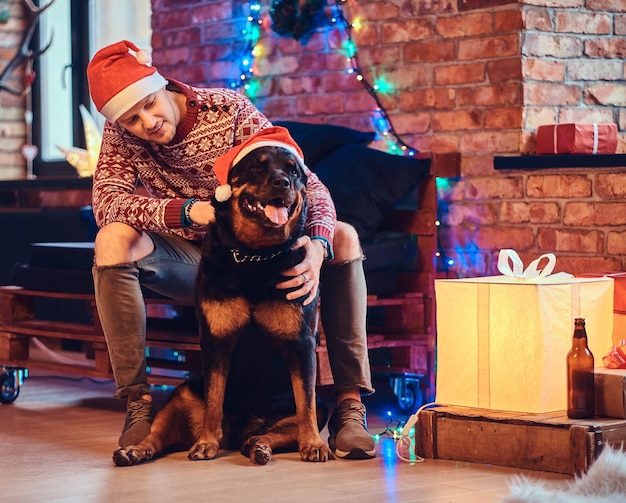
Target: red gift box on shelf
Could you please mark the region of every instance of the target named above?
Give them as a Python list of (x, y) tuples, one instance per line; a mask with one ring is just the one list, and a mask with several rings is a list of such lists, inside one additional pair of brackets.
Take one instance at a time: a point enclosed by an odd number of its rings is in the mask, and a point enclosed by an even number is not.
[(538, 126), (536, 138), (536, 154), (615, 154), (617, 147), (617, 125), (606, 123), (572, 123), (568, 124)]

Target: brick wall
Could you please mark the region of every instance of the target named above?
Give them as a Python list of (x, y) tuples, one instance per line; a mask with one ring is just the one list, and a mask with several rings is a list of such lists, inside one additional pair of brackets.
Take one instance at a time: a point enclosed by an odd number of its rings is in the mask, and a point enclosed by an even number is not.
[[(535, 171), (493, 169), (493, 155), (516, 155), (534, 152), (534, 134), (538, 125), (569, 122), (609, 122), (618, 124), (620, 137), (618, 152), (626, 153), (626, 89), (624, 59), (626, 55), (626, 4), (609, 0), (535, 0), (519, 3), (508, 0), (449, 0), (399, 3), (376, 0), (349, 1), (345, 10), (350, 20), (361, 19), (362, 29), (353, 31), (362, 69), (368, 78), (385, 73), (397, 92), (381, 98), (397, 132), (410, 145), (424, 152), (460, 152), (461, 178), (441, 180), (439, 194), (442, 210), (441, 242), (446, 254), (457, 261), (453, 269), (462, 275), (493, 274), (499, 248), (517, 248), (525, 263), (545, 252), (557, 253), (557, 269), (573, 272), (623, 269), (626, 246), (626, 184), (621, 168), (558, 169)], [(257, 104), (269, 118), (340, 124), (370, 131), (374, 101), (347, 69), (346, 59), (341, 52), (342, 34), (332, 26), (318, 31), (306, 45), (273, 34), (266, 18), (262, 40), (263, 56), (257, 59), (257, 77), (262, 89)], [(237, 58), (241, 51), (240, 31), (245, 25), (246, 3), (226, 1), (208, 2), (153, 0), (154, 62), (168, 74), (196, 84), (227, 85), (238, 75)]]
[[(493, 274), (496, 252), (505, 246), (517, 249), (526, 262), (544, 252), (557, 253), (557, 269), (573, 272), (624, 269), (626, 184), (620, 168), (589, 168), (530, 171), (493, 169), (493, 155), (515, 155), (534, 152), (534, 135), (537, 125), (576, 121), (617, 123), (620, 136), (619, 153), (626, 153), (626, 3), (613, 0), (447, 0), (395, 2), (376, 0), (349, 0), (345, 12), (351, 20), (361, 19), (362, 28), (353, 32), (365, 76), (384, 75), (396, 86), (394, 94), (380, 96), (398, 134), (410, 145), (424, 152), (458, 152), (461, 156), (461, 178), (441, 180), (440, 197), (442, 211), (441, 240), (447, 254), (458, 261), (454, 268), (463, 275)], [(290, 119), (338, 124), (371, 131), (371, 112), (376, 105), (353, 75), (348, 74), (341, 33), (331, 26), (318, 30), (306, 45), (273, 34), (266, 16), (261, 40), (262, 54), (256, 61), (260, 93), (257, 105), (272, 119)], [(164, 74), (198, 85), (227, 86), (238, 74), (238, 58), (243, 46), (241, 34), (249, 4), (236, 0), (153, 0), (153, 59)], [(6, 137), (7, 124), (0, 116), (0, 129)], [(3, 112), (8, 99), (7, 93), (0, 93)], [(19, 106), (10, 113), (20, 118)], [(2, 159), (0, 169), (10, 162)], [(374, 145), (384, 150), (382, 141)]]

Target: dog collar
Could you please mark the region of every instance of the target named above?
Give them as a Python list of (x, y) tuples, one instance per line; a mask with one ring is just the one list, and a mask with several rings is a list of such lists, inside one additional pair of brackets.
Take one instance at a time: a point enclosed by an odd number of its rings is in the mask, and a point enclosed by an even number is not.
[(231, 249), (231, 254), (233, 259), (235, 263), (256, 262), (260, 262), (272, 259), (284, 253), (284, 249), (279, 251), (267, 254), (246, 254), (237, 249)]

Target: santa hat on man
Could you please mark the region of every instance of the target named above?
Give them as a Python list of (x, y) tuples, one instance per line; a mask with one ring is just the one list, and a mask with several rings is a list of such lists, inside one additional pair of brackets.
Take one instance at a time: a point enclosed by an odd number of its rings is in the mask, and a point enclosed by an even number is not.
[(228, 172), (233, 166), (249, 153), (258, 148), (265, 146), (276, 146), (284, 148), (291, 152), (302, 167), (305, 167), (304, 157), (302, 151), (295, 141), (291, 136), (286, 128), (279, 126), (273, 126), (261, 130), (240, 144), (232, 148), (226, 153), (216, 159), (214, 164), (213, 171), (220, 184), (215, 191), (215, 197), (218, 202), (225, 202), (231, 197), (232, 193), (230, 185), (228, 183)]
[(111, 122), (117, 121), (119, 117), (147, 96), (160, 90), (167, 84), (167, 80), (157, 72), (155, 68), (150, 65), (150, 58), (148, 53), (140, 49), (131, 42), (124, 40), (114, 44), (110, 45), (97, 52), (89, 63), (87, 70), (88, 81), (91, 97), (98, 110)]

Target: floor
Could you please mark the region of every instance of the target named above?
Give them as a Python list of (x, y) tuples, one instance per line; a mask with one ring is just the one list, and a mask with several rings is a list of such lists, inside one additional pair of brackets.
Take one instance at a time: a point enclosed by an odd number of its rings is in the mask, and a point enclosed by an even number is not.
[[(110, 459), (124, 418), (123, 402), (113, 398), (114, 386), (112, 382), (72, 376), (46, 375), (33, 371), (23, 385), (15, 403), (0, 405), (0, 443), (2, 447), (1, 470), (4, 475), (0, 491), (0, 501), (31, 502), (157, 502), (174, 500), (224, 502), (245, 501), (268, 502), (377, 502), (484, 503), (497, 502), (508, 490), (508, 485), (517, 474), (545, 480), (549, 485), (564, 485), (569, 478), (563, 475), (452, 461), (427, 459), (423, 463), (404, 461), (398, 457), (392, 431), (406, 420), (394, 406), (393, 395), (382, 391), (367, 401), (369, 429), (378, 439), (378, 455), (375, 459), (362, 461), (335, 460), (319, 464), (302, 462), (296, 453), (277, 454), (268, 466), (256, 466), (237, 452), (225, 452), (213, 461), (189, 462), (184, 452), (174, 453), (150, 463), (133, 467), (115, 467)], [(155, 389), (157, 401), (164, 400), (170, 389)], [(400, 449), (399, 454), (406, 459), (415, 458), (409, 449)]]

